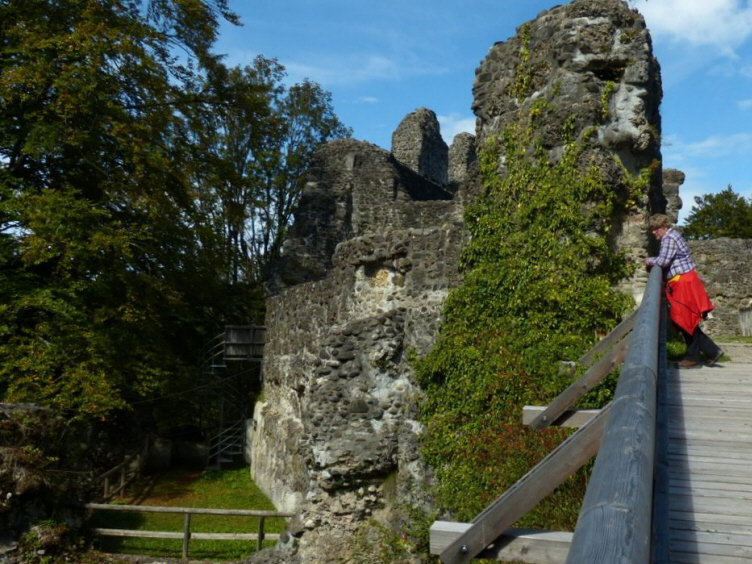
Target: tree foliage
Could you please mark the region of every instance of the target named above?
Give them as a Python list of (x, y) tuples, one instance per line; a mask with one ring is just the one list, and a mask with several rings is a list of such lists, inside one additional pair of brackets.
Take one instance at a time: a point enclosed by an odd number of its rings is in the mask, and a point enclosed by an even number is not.
[(207, 96), (222, 102), (212, 107), (198, 107), (191, 115), (192, 132), (199, 148), (211, 160), (212, 166), (202, 165), (195, 170), (194, 182), (209, 199), (203, 202), (205, 211), (218, 222), (224, 234), (231, 262), (228, 267), (233, 279), (262, 280), (269, 263), (279, 256), (283, 240), (299, 198), (315, 148), (325, 141), (350, 136), (351, 131), (342, 124), (334, 113), (330, 94), (315, 83), (308, 81), (288, 87), (284, 86), (285, 70), (276, 60), (258, 56), (250, 66), (222, 70), (194, 85), (197, 95)]
[[(31, 401), (54, 406), (76, 416), (101, 418), (181, 382), (193, 382), (195, 357), (205, 339), (222, 324), (261, 322), (262, 306), (259, 280), (235, 277), (236, 249), (228, 235), (250, 215), (249, 209), (260, 204), (263, 187), (257, 180), (266, 157), (288, 147), (275, 141), (292, 122), (282, 105), (281, 67), (269, 63), (270, 73), (258, 79), (259, 70), (226, 69), (211, 51), (220, 17), (236, 21), (225, 0), (0, 0), (0, 396), (6, 401)], [(241, 159), (243, 144), (252, 144), (254, 174), (248, 174)], [(248, 192), (238, 199), (227, 187), (239, 182)], [(317, 98), (331, 114), (328, 95), (319, 89)], [(232, 127), (235, 135), (211, 145)]]
[(741, 238), (752, 238), (752, 199), (747, 199), (733, 191), (730, 184), (726, 189), (716, 194), (707, 194), (695, 197), (695, 203), (688, 216), (682, 234), (689, 239), (707, 239), (720, 237)]

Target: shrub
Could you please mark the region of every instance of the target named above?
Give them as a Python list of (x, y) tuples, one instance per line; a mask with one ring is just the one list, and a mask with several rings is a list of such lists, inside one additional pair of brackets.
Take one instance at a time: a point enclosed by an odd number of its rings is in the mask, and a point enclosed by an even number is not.
[[(426, 427), (423, 437), (423, 453), (436, 472), (438, 483), (436, 490), (438, 504), (462, 521), (472, 519), (567, 436), (563, 429), (532, 431), (521, 427), (521, 407), (527, 403), (545, 404), (570, 383), (570, 377), (559, 370), (558, 361), (577, 358), (595, 341), (595, 336), (611, 329), (633, 305), (630, 297), (616, 291), (615, 284), (630, 273), (626, 258), (612, 247), (611, 230), (617, 215), (624, 212), (630, 198), (619, 197), (597, 167), (582, 158), (588, 142), (568, 143), (560, 159), (553, 163), (537, 141), (533, 120), (522, 113), (518, 122), (508, 127), (501, 136), (489, 140), (480, 152), (480, 175), (486, 192), (466, 209), (465, 221), (471, 236), (461, 258), (464, 282), (451, 292), (445, 305), (444, 321), (434, 350), (414, 363), (419, 381), (426, 393), (420, 412)], [(586, 482), (584, 471), (571, 478), (522, 521), (523, 527), (573, 528)], [(633, 192), (646, 188), (648, 172), (635, 180), (625, 173), (624, 184)], [(612, 387), (592, 395), (589, 399), (600, 401), (610, 398)]]

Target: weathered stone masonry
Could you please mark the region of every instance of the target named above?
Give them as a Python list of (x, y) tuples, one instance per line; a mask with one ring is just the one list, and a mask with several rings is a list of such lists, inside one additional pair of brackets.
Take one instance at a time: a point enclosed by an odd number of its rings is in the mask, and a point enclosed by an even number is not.
[(335, 538), (399, 498), (420, 502), (420, 484), (427, 479), (417, 451), (418, 424), (413, 408), (417, 392), (408, 365), (409, 353), (425, 354), (435, 338), (448, 289), (458, 283), (458, 256), (464, 236), (461, 205), (442, 187), (407, 168), (386, 151), (364, 142), (344, 140), (331, 143), (319, 152), (273, 287), (280, 293), (267, 301), (264, 397), (257, 405), (250, 434), (252, 475), (279, 508), (301, 512), (305, 533), (300, 554), (339, 554)]
[[(447, 291), (459, 282), (458, 259), (464, 238), (463, 203), (482, 191), (474, 176), (476, 141), (471, 135), (458, 136), (447, 151), (434, 113), (421, 108), (404, 119), (393, 136), (391, 153), (368, 143), (345, 139), (327, 144), (318, 154), (270, 288), (275, 295), (267, 303), (264, 394), (257, 404), (249, 436), (252, 477), (279, 508), (300, 513), (302, 522), (295, 529), (303, 533), (295, 558), (303, 562), (345, 562), (352, 534), (370, 516), (385, 518), (396, 500), (425, 504), (423, 485), (432, 479), (417, 453), (420, 428), (414, 408), (420, 391), (414, 383), (408, 361), (410, 353), (425, 354), (435, 340)], [(639, 262), (647, 253), (646, 214), (664, 211), (665, 203), (660, 193), (659, 130), (660, 77), (643, 19), (620, 0), (577, 0), (543, 13), (528, 28), (529, 38), (515, 37), (492, 48), (476, 75), (474, 109), (479, 119), (476, 129), (481, 141), (500, 132), (541, 97), (549, 104), (540, 117), (544, 146), (554, 160), (563, 152), (562, 130), (569, 127), (574, 138), (587, 142), (586, 161), (604, 171), (605, 179), (625, 200), (633, 197), (623, 175), (653, 166), (650, 190), (637, 196), (626, 217), (614, 219), (614, 245), (624, 248)], [(523, 41), (530, 55), (530, 87), (521, 101), (509, 92), (517, 79)], [(638, 275), (625, 288), (637, 295), (643, 290)]]
[[(493, 46), (476, 72), (473, 109), (478, 117), (477, 144), (481, 148), (489, 137), (501, 134), (509, 125), (519, 124), (520, 108), (526, 116), (536, 107), (536, 129), (542, 146), (554, 160), (562, 154), (567, 136), (584, 144), (585, 150), (580, 162), (597, 166), (614, 191), (626, 202), (633, 199), (627, 216), (618, 218), (613, 227), (613, 244), (626, 251), (635, 264), (640, 264), (647, 255), (648, 237), (645, 218), (651, 213), (663, 212), (666, 204), (661, 191), (660, 117), (659, 109), (662, 93), (659, 65), (652, 52), (651, 40), (642, 17), (620, 0), (578, 0), (541, 13), (536, 19), (518, 28), (516, 36)], [(631, 195), (627, 175), (637, 175), (644, 170), (651, 170), (650, 187), (644, 194)], [(637, 268), (633, 278), (623, 283), (623, 289), (639, 300), (648, 276), (643, 269)]]
[(706, 288), (715, 308), (703, 326), (706, 332), (713, 335), (727, 336), (738, 335), (752, 336), (752, 239), (736, 239), (720, 238), (703, 241), (690, 241), (689, 245), (698, 266), (698, 272), (705, 283)]

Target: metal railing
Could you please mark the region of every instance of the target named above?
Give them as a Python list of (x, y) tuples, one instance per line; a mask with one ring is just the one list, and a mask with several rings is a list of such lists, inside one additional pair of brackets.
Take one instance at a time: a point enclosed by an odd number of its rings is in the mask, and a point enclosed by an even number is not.
[(209, 445), (209, 459), (219, 459), (223, 454), (233, 455), (242, 454), (245, 446), (245, 419), (242, 419), (225, 428), (210, 440)]
[(260, 365), (262, 358), (265, 339), (265, 326), (226, 326), (223, 332), (217, 335), (206, 345), (199, 373), (202, 385), (207, 385), (207, 398), (211, 398), (211, 402), (206, 408), (211, 425), (203, 425), (203, 411), (201, 429), (208, 435), (209, 451), (208, 456), (209, 464), (214, 467), (221, 467), (224, 459), (242, 453), (245, 441), (244, 424), (249, 414), (249, 400), (243, 396), (243, 380), (250, 374), (256, 374), (261, 377)]

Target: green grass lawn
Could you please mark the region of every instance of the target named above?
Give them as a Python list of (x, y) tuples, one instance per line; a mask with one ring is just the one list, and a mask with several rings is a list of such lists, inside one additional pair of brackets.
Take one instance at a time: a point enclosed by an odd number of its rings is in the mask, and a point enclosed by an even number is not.
[[(252, 481), (247, 467), (237, 469), (216, 471), (172, 470), (148, 477), (132, 489), (137, 493), (116, 500), (112, 503), (157, 506), (203, 507), (230, 509), (276, 510), (271, 503)], [(96, 511), (92, 517), (91, 527), (182, 532), (184, 515), (168, 514)], [(179, 558), (182, 554), (182, 539), (163, 539), (98, 537), (99, 549), (105, 552)], [(201, 560), (242, 560), (256, 549), (256, 541), (216, 541), (190, 539), (189, 558)], [(240, 533), (256, 533), (258, 529), (258, 518), (208, 515), (192, 515), (191, 520), (191, 532)], [(284, 518), (266, 518), (264, 533), (281, 533), (284, 529)], [(264, 541), (264, 547), (272, 546), (275, 541)]]
[(752, 344), (752, 336), (727, 336), (723, 337), (713, 337), (714, 340), (718, 342), (740, 343), (743, 344)]

